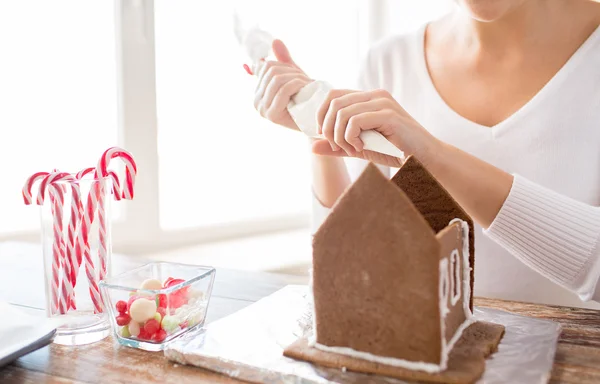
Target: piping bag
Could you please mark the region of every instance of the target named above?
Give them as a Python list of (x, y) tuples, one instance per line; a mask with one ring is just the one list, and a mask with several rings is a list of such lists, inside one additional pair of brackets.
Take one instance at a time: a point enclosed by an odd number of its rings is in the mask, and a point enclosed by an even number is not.
[[(296, 94), (292, 98), (287, 107), (292, 118), (303, 133), (307, 136), (313, 138), (325, 138), (317, 133), (317, 111), (325, 100), (329, 91), (333, 89), (331, 85), (323, 81), (314, 81), (304, 87)], [(235, 33), (238, 41), (252, 62), (252, 69), (249, 73), (257, 74), (265, 63), (265, 59), (270, 56), (273, 38), (269, 33), (257, 27), (253, 27), (246, 30), (242, 28), (240, 21), (236, 15), (235, 22)], [(404, 153), (390, 142), (380, 133), (374, 130), (367, 130), (360, 133), (360, 138), (364, 144), (364, 149), (404, 159)]]

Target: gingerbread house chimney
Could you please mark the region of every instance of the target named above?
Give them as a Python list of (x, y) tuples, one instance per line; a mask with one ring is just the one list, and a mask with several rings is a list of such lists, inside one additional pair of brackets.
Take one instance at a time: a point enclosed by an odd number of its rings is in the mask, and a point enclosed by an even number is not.
[(312, 285), (314, 300), (314, 334), (310, 344), (315, 348), (383, 364), (432, 372), (445, 370), (449, 352), (464, 330), (473, 322), (470, 308), (472, 287), (472, 221), (435, 179), (416, 159), (410, 157), (390, 182), (374, 165), (369, 164), (355, 183), (346, 191), (315, 235), (313, 241), (313, 262)]

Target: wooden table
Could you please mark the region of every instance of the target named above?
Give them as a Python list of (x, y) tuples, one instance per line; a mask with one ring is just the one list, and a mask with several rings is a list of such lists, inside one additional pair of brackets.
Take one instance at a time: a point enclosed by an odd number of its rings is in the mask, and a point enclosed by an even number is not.
[[(200, 383), (233, 383), (237, 381), (193, 367), (181, 366), (167, 361), (161, 353), (153, 353), (120, 346), (110, 337), (98, 343), (77, 347), (51, 345), (23, 357), (12, 364), (0, 370), (0, 383)], [(533, 317), (553, 320), (562, 324), (563, 330), (559, 343), (551, 379), (551, 383), (600, 383), (600, 311), (538, 305), (480, 298), (475, 301), (476, 305), (500, 309)], [(304, 284), (306, 279), (294, 276), (226, 270), (218, 270), (207, 321), (210, 322), (239, 310), (289, 284)], [(43, 287), (32, 280), (34, 276), (31, 263), (10, 265), (0, 257), (0, 292), (8, 294), (9, 301), (29, 312), (43, 314)], [(140, 260), (120, 258), (114, 262), (116, 272), (141, 264)], [(35, 290), (11, 289), (17, 281), (23, 287), (25, 281), (34, 285)]]

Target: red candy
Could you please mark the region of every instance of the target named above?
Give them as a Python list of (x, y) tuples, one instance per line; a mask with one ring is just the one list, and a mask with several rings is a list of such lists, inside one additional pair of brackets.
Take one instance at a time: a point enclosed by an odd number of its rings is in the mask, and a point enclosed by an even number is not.
[(161, 319), (165, 317), (166, 313), (166, 308), (164, 307), (159, 307), (158, 306), (157, 311), (161, 316)]
[(186, 303), (186, 299), (178, 292), (174, 293), (169, 295), (169, 305), (171, 308), (175, 308), (175, 309), (180, 307)]
[(150, 339), (152, 335), (148, 334), (148, 332), (143, 328), (142, 327), (138, 336), (139, 339), (150, 340)]
[(151, 319), (146, 322), (144, 326), (144, 330), (150, 335), (154, 335), (160, 328), (160, 323), (155, 319)]
[(189, 324), (187, 320), (185, 320), (185, 321), (179, 324), (179, 325), (182, 329), (187, 328)]
[(170, 277), (170, 278), (167, 279), (164, 284), (164, 288), (168, 288), (175, 285), (185, 282), (185, 280), (183, 279), (175, 279)]
[(166, 330), (160, 329), (152, 336), (152, 340), (156, 342), (161, 342), (165, 340), (167, 336)]
[(165, 294), (159, 294), (157, 298), (157, 307), (160, 308), (166, 308), (168, 303), (167, 295)]
[(116, 306), (117, 311), (121, 314), (127, 312), (128, 306), (128, 305), (125, 301), (121, 300), (117, 302), (115, 306)]
[[(164, 301), (164, 305), (159, 305), (159, 307), (162, 306), (166, 308), (167, 304), (171, 309), (175, 309), (180, 307), (186, 303), (186, 297), (190, 288), (191, 287), (187, 286), (176, 291), (172, 293), (168, 294), (167, 300)], [(165, 280), (163, 287), (166, 289), (185, 282), (185, 279), (177, 279), (170, 277)], [(163, 304), (162, 298), (159, 299), (159, 304)]]
[(128, 325), (131, 319), (129, 315), (125, 313), (121, 313), (120, 315), (116, 317), (116, 321), (119, 326), (123, 326)]

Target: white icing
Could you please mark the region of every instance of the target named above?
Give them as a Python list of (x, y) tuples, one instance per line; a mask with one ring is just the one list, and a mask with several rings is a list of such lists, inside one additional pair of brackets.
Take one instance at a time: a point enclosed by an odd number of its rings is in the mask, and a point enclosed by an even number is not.
[(438, 286), (439, 288), (439, 299), (440, 301), (439, 306), (440, 312), (442, 319), (449, 313), (449, 309), (446, 304), (448, 299), (449, 293), (449, 287), (448, 264), (448, 258), (442, 258), (439, 263), (439, 282)]
[(452, 251), (450, 258), (450, 263), (451, 271), (450, 273), (454, 272), (454, 276), (452, 276), (450, 287), (451, 297), (451, 303), (454, 307), (459, 299), (461, 294), (460, 275), (460, 270), (458, 266), (459, 261), (458, 259), (459, 253), (456, 249)]
[(364, 360), (391, 366), (399, 367), (414, 370), (418, 370), (433, 373), (439, 372), (443, 369), (438, 365), (433, 363), (429, 363), (417, 361), (413, 361), (397, 358), (380, 356), (365, 352), (359, 351), (346, 347), (332, 347), (323, 345), (315, 342), (310, 344), (309, 345), (317, 349), (358, 358)]
[[(253, 66), (255, 66), (270, 55), (272, 44), (274, 39), (271, 34), (261, 29), (257, 25), (246, 29), (236, 13), (234, 16), (234, 32), (239, 44), (245, 49), (245, 53), (252, 62)], [(254, 73), (258, 73), (258, 68), (254, 67)]]
[[(447, 365), (448, 356), (455, 344), (460, 338), (465, 329), (475, 322), (473, 315), (470, 309), (470, 297), (471, 293), (470, 280), (470, 275), (471, 269), (469, 259), (469, 227), (467, 222), (466, 222), (457, 218), (450, 221), (449, 225), (458, 222), (461, 226), (462, 231), (463, 253), (463, 309), (465, 316), (465, 320), (457, 329), (450, 341), (446, 343), (445, 332), (445, 324), (444, 319), (445, 315), (441, 318), (442, 340), (442, 350), (441, 363), (442, 369), (446, 369)], [(440, 308), (447, 306), (447, 300), (442, 303), (440, 299)]]

